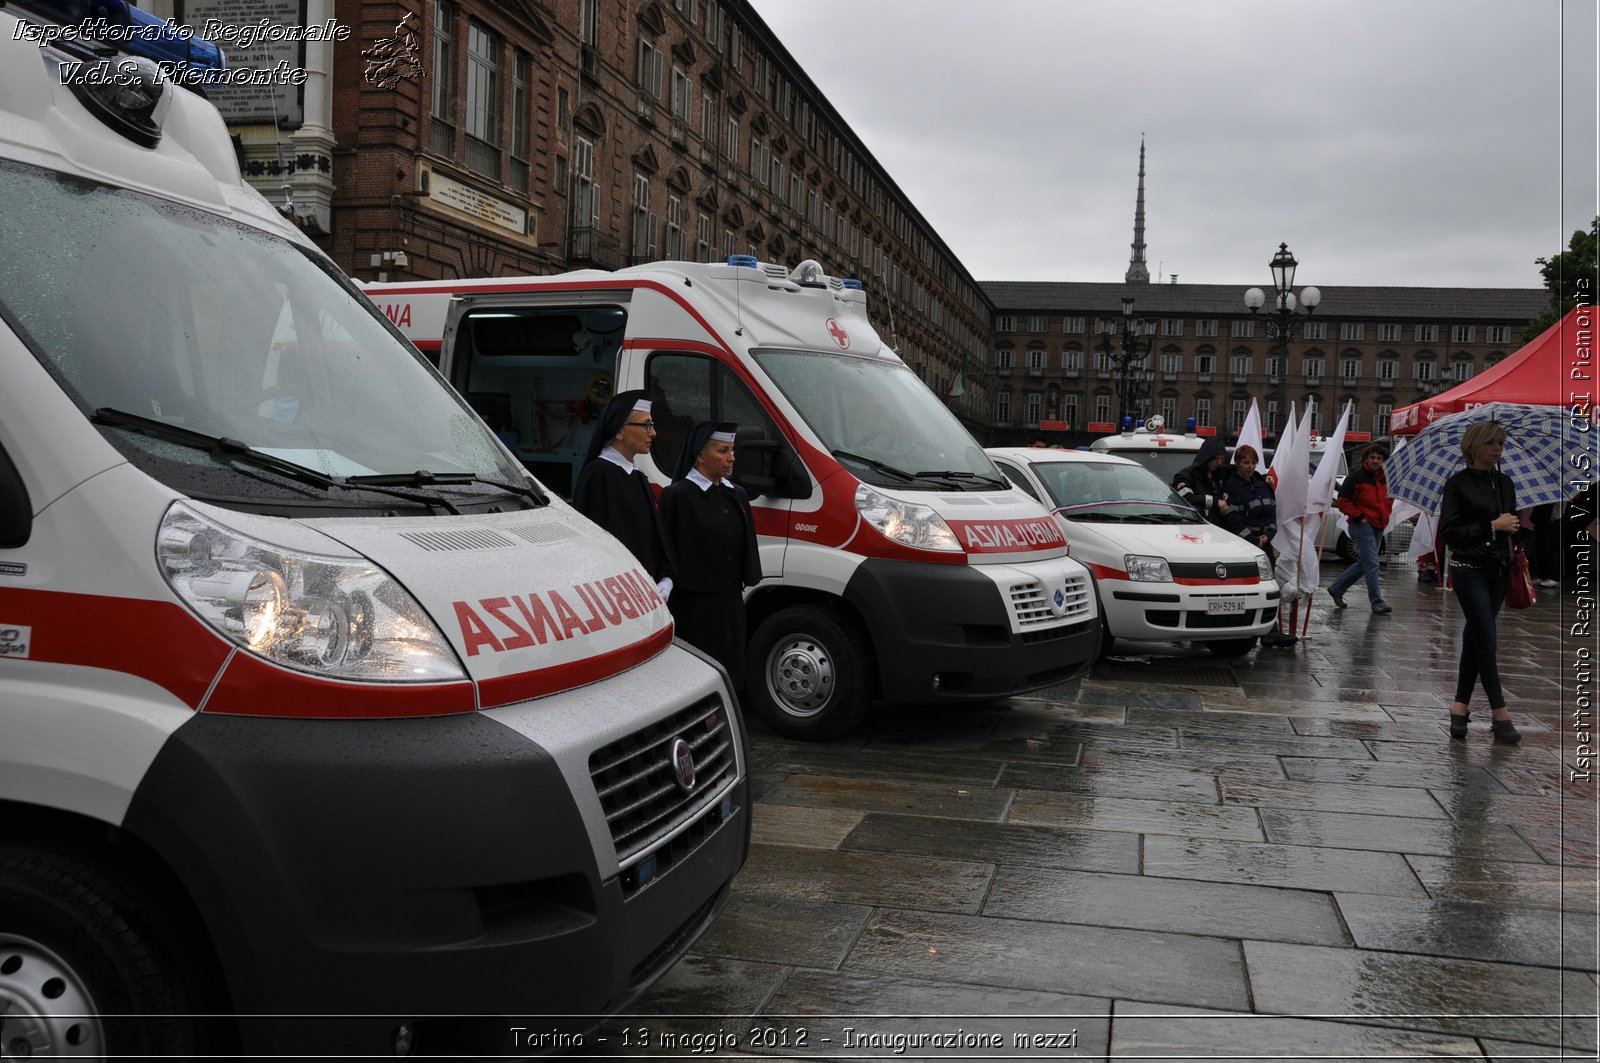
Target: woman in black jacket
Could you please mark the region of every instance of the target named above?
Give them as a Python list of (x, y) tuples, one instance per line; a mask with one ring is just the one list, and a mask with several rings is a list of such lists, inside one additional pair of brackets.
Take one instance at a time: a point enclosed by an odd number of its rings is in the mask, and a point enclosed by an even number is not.
[(1508, 710), (1498, 674), (1496, 618), (1505, 597), (1512, 552), (1512, 535), (1519, 528), (1513, 481), (1497, 469), (1505, 438), (1503, 426), (1491, 421), (1474, 424), (1463, 435), (1461, 449), (1468, 466), (1451, 477), (1444, 486), (1440, 519), (1441, 533), (1451, 552), (1449, 567), (1454, 590), (1466, 619), (1455, 696), (1449, 709), (1451, 738), (1464, 740), (1469, 725), (1468, 701), (1480, 680), (1492, 712), (1491, 728), (1496, 742), (1514, 744), (1521, 739)]

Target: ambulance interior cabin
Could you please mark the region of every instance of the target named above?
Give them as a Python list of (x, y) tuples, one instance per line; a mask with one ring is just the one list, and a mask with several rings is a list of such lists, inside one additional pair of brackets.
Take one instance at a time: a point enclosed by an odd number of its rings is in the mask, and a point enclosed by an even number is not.
[(455, 343), (452, 382), (475, 410), (535, 477), (562, 497), (569, 498), (598, 414), (613, 391), (615, 370), (628, 316), (621, 306), (598, 306), (544, 311), (528, 309), (483, 309), (464, 317)]

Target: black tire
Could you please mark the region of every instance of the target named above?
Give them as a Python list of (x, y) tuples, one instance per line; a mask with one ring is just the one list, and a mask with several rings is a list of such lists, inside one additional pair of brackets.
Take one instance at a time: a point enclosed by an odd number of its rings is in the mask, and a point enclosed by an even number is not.
[(1256, 637), (1208, 641), (1203, 644), (1211, 653), (1219, 657), (1230, 658), (1242, 656), (1250, 651), (1256, 644)]
[(33, 1055), (106, 1058), (158, 1056), (209, 1056), (225, 1049), (203, 1016), (212, 1003), (203, 987), (207, 984), (183, 926), (138, 880), (98, 857), (26, 844), (0, 845), (0, 1035), (10, 1055), (19, 1054), (19, 1038)]
[(1336, 545), (1336, 554), (1338, 558), (1347, 563), (1353, 563), (1358, 560), (1359, 554), (1351, 538), (1346, 533), (1339, 533)]
[(799, 605), (780, 610), (765, 620), (753, 635), (747, 660), (746, 700), (775, 730), (789, 737), (814, 740), (835, 737), (857, 726), (867, 710), (872, 688), (867, 640), (856, 623), (817, 606)]

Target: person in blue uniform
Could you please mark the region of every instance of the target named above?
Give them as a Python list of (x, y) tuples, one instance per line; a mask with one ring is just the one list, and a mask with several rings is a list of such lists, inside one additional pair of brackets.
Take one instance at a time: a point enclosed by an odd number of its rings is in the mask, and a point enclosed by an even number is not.
[(663, 599), (668, 601), (674, 585), (672, 555), (663, 533), (659, 508), (647, 476), (633, 464), (637, 456), (650, 452), (656, 431), (651, 417), (652, 401), (647, 391), (637, 390), (618, 393), (603, 408), (574, 487), (572, 505), (581, 513), (610, 533), (631, 551), (654, 581)]
[(757, 584), (762, 576), (753, 517), (746, 491), (729, 479), (735, 459), (735, 423), (702, 422), (694, 426), (675, 471), (675, 482), (663, 491), (660, 502), (667, 543), (676, 561), (676, 588), (669, 604), (679, 637), (717, 660), (728, 672), (735, 690), (743, 686), (746, 633), (743, 588)]

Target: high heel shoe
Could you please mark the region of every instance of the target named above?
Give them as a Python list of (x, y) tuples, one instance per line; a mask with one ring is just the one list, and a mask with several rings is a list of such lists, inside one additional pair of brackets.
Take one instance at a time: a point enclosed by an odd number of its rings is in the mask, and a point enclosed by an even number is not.
[(1519, 743), (1522, 736), (1509, 718), (1504, 720), (1491, 720), (1491, 729), (1494, 741), (1498, 743), (1513, 745)]
[(1461, 714), (1449, 713), (1449, 729), (1450, 737), (1455, 740), (1464, 740), (1467, 735), (1470, 712)]

